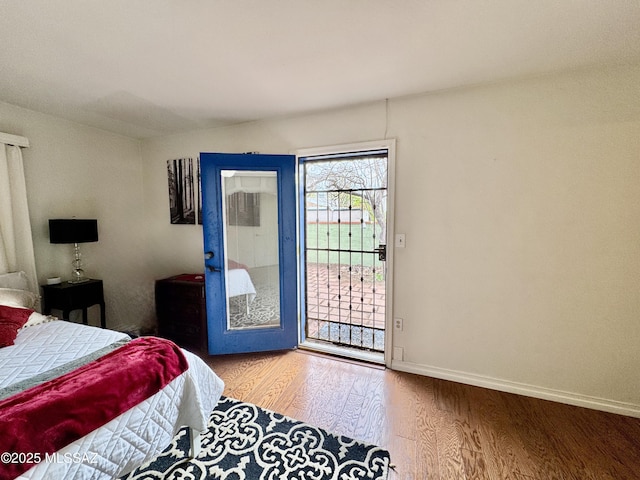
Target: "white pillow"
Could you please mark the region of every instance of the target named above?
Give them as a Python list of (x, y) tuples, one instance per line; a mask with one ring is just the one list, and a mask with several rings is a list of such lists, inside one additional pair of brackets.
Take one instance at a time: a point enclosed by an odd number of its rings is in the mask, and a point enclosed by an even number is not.
[(8, 273), (0, 275), (0, 288), (9, 288), (23, 290), (28, 290), (28, 280), (25, 272), (21, 271), (17, 272)]
[(4, 305), (16, 307), (20, 307), (34, 309), (39, 299), (39, 296), (32, 292), (25, 290), (10, 288), (0, 288), (0, 305)]
[(54, 316), (48, 315), (44, 315), (34, 311), (29, 317), (27, 321), (19, 330), (32, 326), (53, 321), (58, 320), (58, 318)]

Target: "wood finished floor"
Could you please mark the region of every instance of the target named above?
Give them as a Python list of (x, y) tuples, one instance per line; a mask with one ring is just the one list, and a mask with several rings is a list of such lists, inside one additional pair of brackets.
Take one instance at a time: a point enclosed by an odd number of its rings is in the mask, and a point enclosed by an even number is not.
[(388, 370), (301, 351), (206, 357), (206, 361), (225, 382), (224, 395), (252, 403), (328, 430), (387, 448), (396, 467), (388, 480), (434, 480), (438, 479), (482, 480), (486, 479), (535, 480), (603, 480), (640, 479), (640, 419), (611, 414), (410, 374)]

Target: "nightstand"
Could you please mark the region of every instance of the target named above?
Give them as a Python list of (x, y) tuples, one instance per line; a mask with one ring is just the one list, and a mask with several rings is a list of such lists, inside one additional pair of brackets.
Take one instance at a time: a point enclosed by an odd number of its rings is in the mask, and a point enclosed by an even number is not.
[(65, 282), (53, 285), (42, 285), (44, 306), (43, 311), (44, 314), (50, 314), (52, 309), (61, 310), (63, 314), (63, 319), (68, 320), (71, 310), (82, 310), (82, 317), (84, 325), (88, 324), (87, 308), (93, 305), (100, 305), (101, 316), (100, 320), (102, 328), (106, 328), (105, 305), (102, 280), (92, 279), (87, 281), (79, 283), (73, 283)]
[(184, 274), (158, 280), (155, 284), (155, 297), (159, 336), (169, 339), (181, 346), (189, 347), (204, 352), (208, 351), (207, 321), (205, 295), (205, 287), (204, 274)]

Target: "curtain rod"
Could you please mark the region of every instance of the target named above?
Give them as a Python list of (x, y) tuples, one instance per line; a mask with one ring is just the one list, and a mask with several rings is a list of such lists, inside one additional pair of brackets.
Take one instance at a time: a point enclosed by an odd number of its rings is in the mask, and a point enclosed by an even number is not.
[(29, 140), (25, 137), (0, 132), (0, 143), (17, 146), (20, 147), (24, 147), (29, 148)]

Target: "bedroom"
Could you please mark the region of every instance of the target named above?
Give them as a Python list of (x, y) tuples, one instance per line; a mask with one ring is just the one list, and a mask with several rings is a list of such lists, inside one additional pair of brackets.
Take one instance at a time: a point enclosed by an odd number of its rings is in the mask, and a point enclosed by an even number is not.
[[(640, 415), (639, 369), (640, 253), (639, 213), (640, 63), (637, 28), (637, 10), (620, 1), (619, 31), (626, 32), (627, 43), (613, 59), (560, 66), (554, 71), (414, 95), (384, 99), (328, 110), (144, 138), (114, 133), (39, 111), (26, 99), (4, 99), (0, 107), (0, 131), (28, 137), (32, 146), (24, 151), (30, 211), (39, 281), (67, 272), (71, 254), (48, 242), (47, 219), (73, 215), (100, 219), (101, 241), (84, 246), (87, 274), (104, 279), (109, 328), (119, 329), (144, 328), (154, 324), (153, 280), (174, 274), (202, 270), (202, 232), (195, 226), (171, 226), (168, 219), (165, 161), (206, 151), (288, 152), (298, 148), (373, 140), (386, 136), (397, 139), (395, 227), (407, 234), (407, 249), (395, 254), (394, 315), (404, 319), (404, 330), (395, 336), (393, 345), (404, 348), (404, 357), (393, 368), (636, 416)], [(592, 37), (607, 38), (594, 19)]]

